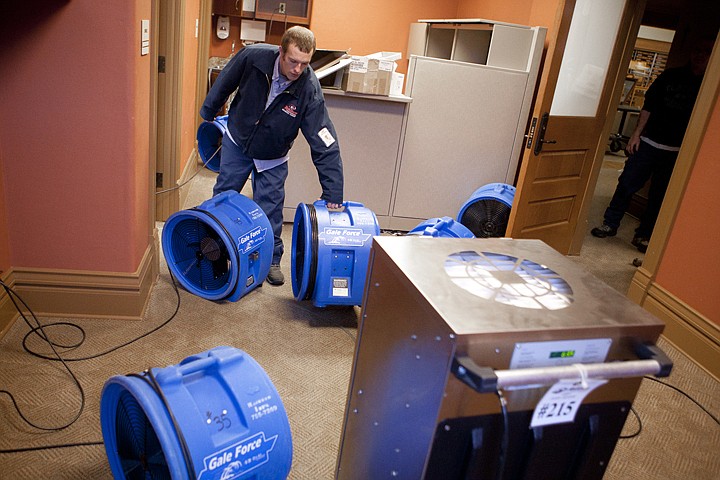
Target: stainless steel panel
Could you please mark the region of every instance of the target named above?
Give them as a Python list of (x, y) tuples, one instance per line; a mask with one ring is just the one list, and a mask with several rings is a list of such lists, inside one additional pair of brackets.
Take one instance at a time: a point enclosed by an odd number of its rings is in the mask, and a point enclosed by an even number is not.
[[(475, 392), (452, 375), (449, 368), (455, 355), (468, 355), (479, 365), (502, 371), (509, 368), (515, 346), (535, 342), (605, 339), (611, 343), (605, 361), (636, 360), (633, 348), (635, 342), (655, 342), (663, 327), (660, 321), (546, 245), (536, 240), (438, 238), (407, 236), (387, 236), (374, 238), (338, 461), (337, 478), (423, 478), (437, 426), (448, 419), (500, 413), (497, 396)], [(633, 402), (640, 379), (613, 379), (590, 394), (583, 403)], [(548, 387), (505, 391), (509, 412), (532, 410)]]

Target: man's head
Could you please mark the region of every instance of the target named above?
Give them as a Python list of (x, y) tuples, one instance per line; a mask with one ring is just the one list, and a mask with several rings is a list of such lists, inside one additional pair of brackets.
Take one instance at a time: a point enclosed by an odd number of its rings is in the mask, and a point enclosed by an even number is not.
[(316, 47), (314, 34), (309, 29), (299, 26), (295, 26), (288, 29), (284, 34), (281, 41), (280, 52), (280, 60), (279, 64), (281, 72), (285, 77), (292, 81), (296, 80), (303, 72), (309, 64)]
[(695, 41), (690, 54), (690, 63), (693, 73), (699, 76), (704, 74), (708, 64), (709, 58), (715, 42), (714, 38), (706, 36)]

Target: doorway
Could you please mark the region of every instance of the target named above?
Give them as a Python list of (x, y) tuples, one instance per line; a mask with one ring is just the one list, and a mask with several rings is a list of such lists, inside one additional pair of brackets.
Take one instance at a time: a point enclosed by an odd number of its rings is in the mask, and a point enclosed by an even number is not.
[[(582, 248), (577, 261), (582, 264), (592, 273), (605, 281), (623, 294), (627, 293), (635, 271), (642, 264), (645, 255), (630, 244), (639, 223), (638, 218), (644, 208), (642, 191), (636, 196), (621, 224), (616, 237), (598, 239), (589, 234), (593, 227), (602, 224), (604, 211), (610, 200), (627, 157), (622, 151), (613, 152), (609, 144), (595, 187), (588, 214), (586, 230)], [(713, 8), (717, 11), (710, 14), (707, 6), (700, 1), (691, 2), (682, 6), (662, 0), (648, 0), (641, 25), (658, 28), (675, 32), (668, 52), (667, 64), (662, 67), (672, 68), (686, 63), (688, 49), (695, 38), (717, 34), (720, 11), (716, 4)], [(642, 38), (635, 43), (642, 49), (648, 47)], [(633, 127), (632, 120), (624, 131), (629, 136)], [(634, 102), (638, 107), (642, 107), (642, 100)], [(633, 66), (633, 61), (626, 67), (630, 70)]]

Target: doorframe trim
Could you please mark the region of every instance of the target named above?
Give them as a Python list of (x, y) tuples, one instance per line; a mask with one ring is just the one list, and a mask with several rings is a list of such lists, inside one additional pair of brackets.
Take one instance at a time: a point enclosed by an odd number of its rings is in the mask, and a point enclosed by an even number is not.
[[(694, 168), (703, 140), (708, 133), (707, 128), (713, 112), (717, 107), (720, 96), (720, 35), (716, 41), (685, 135), (667, 191), (642, 265), (634, 275), (626, 296), (668, 324), (668, 329), (665, 334), (668, 338), (697, 363), (720, 378), (720, 368), (717, 364), (717, 359), (720, 352), (720, 330), (716, 328), (698, 328), (697, 325), (709, 325), (709, 321), (699, 314), (688, 315), (688, 311), (695, 312), (680, 299), (657, 283), (657, 274), (664, 257), (675, 222), (682, 204), (682, 200)], [(708, 345), (713, 345), (715, 349), (709, 352)]]
[[(179, 168), (179, 159), (181, 131), (182, 127), (180, 111), (182, 104), (182, 60), (184, 51), (183, 32), (186, 4), (185, 0), (172, 1), (168, 0), (158, 0), (159, 6), (159, 25), (166, 29), (164, 37), (158, 38), (165, 50), (165, 86), (164, 90), (158, 87), (158, 118), (161, 110), (163, 122), (158, 122), (158, 136), (163, 136), (162, 146), (163, 146), (161, 163), (163, 176), (165, 181), (162, 187), (156, 187), (156, 191), (167, 190), (176, 185), (180, 173)], [(179, 209), (180, 201), (180, 193), (178, 189), (172, 189), (155, 197), (156, 212), (155, 220), (163, 221), (171, 214)], [(158, 54), (162, 54), (162, 48), (159, 48)], [(158, 86), (160, 81), (160, 75), (158, 74)], [(156, 159), (155, 170), (158, 164)]]

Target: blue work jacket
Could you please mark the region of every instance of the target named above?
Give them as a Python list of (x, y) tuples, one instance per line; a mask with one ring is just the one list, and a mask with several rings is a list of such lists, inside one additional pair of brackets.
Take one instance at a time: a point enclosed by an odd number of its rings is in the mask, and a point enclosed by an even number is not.
[(278, 56), (280, 47), (266, 44), (257, 44), (246, 47), (233, 57), (224, 68), (210, 90), (200, 111), (200, 117), (211, 122), (234, 90), (238, 89), (229, 109), (227, 126), (232, 137), (249, 157), (262, 160), (279, 158), (287, 155), (300, 130), (310, 146), (312, 160), (317, 170), (323, 193), (321, 198), (331, 203), (341, 203), (343, 198), (343, 166), (335, 129), (328, 115), (320, 84), (310, 66), (306, 68), (302, 75), (275, 98), (266, 110), (265, 105), (269, 94), (275, 62)]

